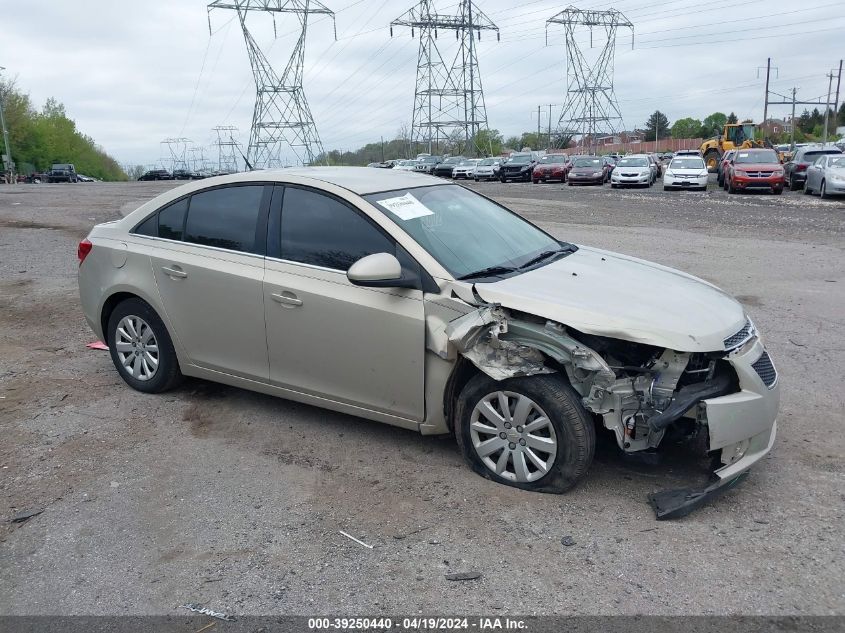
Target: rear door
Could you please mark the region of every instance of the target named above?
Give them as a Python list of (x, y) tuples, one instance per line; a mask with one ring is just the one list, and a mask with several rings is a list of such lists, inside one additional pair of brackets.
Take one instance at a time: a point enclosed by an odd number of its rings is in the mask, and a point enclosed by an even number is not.
[(269, 378), (268, 359), (264, 325), (263, 286), (267, 215), (272, 186), (248, 183), (214, 188), (196, 193), (162, 210), (158, 215), (158, 239), (151, 253), (151, 261), (158, 289), (169, 321), (193, 364), (208, 369), (266, 382)]
[[(289, 186), (276, 188), (268, 236), (268, 254), (264, 296), (271, 383), (285, 388), (416, 421), (424, 418), (424, 300), (421, 289), (373, 288), (353, 285), (345, 275), (350, 265), (365, 255), (381, 252), (395, 253), (407, 265), (414, 264), (404, 252), (397, 252), (395, 241), (369, 220), (364, 213), (344, 201), (319, 190)], [(284, 193), (281, 214), (277, 215), (278, 193)]]

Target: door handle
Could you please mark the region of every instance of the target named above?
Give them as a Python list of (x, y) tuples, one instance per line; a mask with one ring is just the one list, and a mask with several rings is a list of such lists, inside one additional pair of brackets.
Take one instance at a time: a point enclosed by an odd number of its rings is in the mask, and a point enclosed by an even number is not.
[(169, 276), (173, 278), (185, 278), (188, 276), (187, 273), (177, 267), (171, 267), (163, 266), (162, 271)]
[(282, 293), (272, 293), (271, 296), (273, 300), (285, 306), (294, 307), (302, 306), (303, 302), (299, 299), (292, 293), (286, 291)]

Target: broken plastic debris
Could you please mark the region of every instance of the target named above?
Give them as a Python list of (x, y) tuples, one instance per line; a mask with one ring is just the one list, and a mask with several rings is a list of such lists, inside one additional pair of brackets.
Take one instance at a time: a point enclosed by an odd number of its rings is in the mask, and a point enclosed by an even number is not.
[(188, 610), (222, 620), (227, 621), (236, 621), (235, 617), (222, 612), (217, 612), (203, 606), (191, 603), (179, 605), (179, 608), (184, 608)]
[(95, 341), (86, 345), (86, 347), (90, 349), (101, 350), (107, 350), (109, 349), (107, 345), (100, 341)]
[(12, 517), (11, 522), (14, 523), (19, 523), (24, 522), (33, 517), (39, 515), (43, 512), (43, 509), (36, 509), (34, 510), (22, 511)]
[(341, 530), (339, 530), (339, 533), (343, 535), (361, 545), (370, 549), (374, 549), (372, 545), (367, 544), (360, 540)]

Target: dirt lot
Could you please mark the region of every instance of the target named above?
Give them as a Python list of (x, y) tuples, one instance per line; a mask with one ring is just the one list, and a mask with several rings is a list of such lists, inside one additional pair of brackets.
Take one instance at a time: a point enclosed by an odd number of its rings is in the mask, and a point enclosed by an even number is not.
[[(84, 348), (92, 339), (77, 304), (75, 248), (92, 224), (108, 220), (173, 185), (161, 183), (0, 186), (0, 506), (0, 614), (174, 614), (187, 601), (238, 614), (496, 613), (501, 614), (845, 614), (845, 468), (845, 397), (841, 380), (845, 367), (845, 201), (823, 201), (793, 193), (776, 196), (623, 191), (528, 184), (471, 184), (567, 240), (616, 250), (687, 270), (737, 295), (765, 334), (784, 386), (778, 437), (774, 450), (740, 487), (683, 520), (658, 524), (645, 500), (648, 492), (685, 483), (686, 469), (677, 463), (649, 466), (623, 461), (610, 444), (603, 445), (585, 484), (564, 497), (534, 494), (492, 484), (469, 471), (451, 438), (426, 437), (348, 416), (194, 380), (171, 393), (152, 397), (132, 391), (120, 381), (106, 353)], [(478, 581), (448, 582), (444, 573), (480, 571)], [(16, 513), (33, 508), (44, 512), (20, 524), (8, 521)], [(341, 529), (374, 546), (369, 550), (338, 534)], [(642, 287), (643, 302), (663, 290)], [(577, 544), (562, 546), (564, 535)]]

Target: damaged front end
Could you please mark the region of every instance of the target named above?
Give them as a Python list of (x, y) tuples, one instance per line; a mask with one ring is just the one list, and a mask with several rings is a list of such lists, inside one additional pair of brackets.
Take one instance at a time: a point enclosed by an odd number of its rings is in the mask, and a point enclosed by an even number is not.
[(684, 352), (575, 331), (559, 323), (512, 311), (495, 304), (486, 304), (450, 322), (444, 331), (450, 344), (480, 370), (496, 380), (562, 371), (581, 397), (584, 408), (601, 419), (603, 426), (614, 434), (619, 448), (627, 454), (652, 452), (670, 435), (674, 441), (685, 441), (718, 464), (704, 488), (668, 490), (649, 496), (658, 519), (675, 518), (686, 514), (740, 481), (753, 463), (763, 457), (772, 447), (776, 430), (775, 421), (779, 399), (777, 373), (750, 320), (741, 331), (725, 340), (725, 349), (711, 352)]

